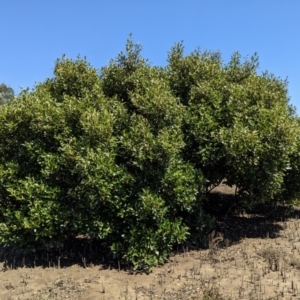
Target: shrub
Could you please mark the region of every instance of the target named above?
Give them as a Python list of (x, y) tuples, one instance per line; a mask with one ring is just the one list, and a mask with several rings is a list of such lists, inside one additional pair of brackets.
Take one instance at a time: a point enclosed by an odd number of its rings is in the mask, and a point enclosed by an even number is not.
[[(170, 76), (170, 85), (174, 94), (179, 98), (181, 103), (186, 107), (187, 113), (184, 122), (184, 140), (186, 145), (183, 151), (186, 160), (202, 171), (207, 181), (207, 189), (216, 186), (225, 178), (228, 185), (237, 187), (237, 205), (244, 205), (248, 207), (258, 203), (271, 202), (277, 203), (284, 184), (286, 192), (283, 197), (288, 200), (287, 194), (292, 187), (290, 183), (288, 188), (286, 182), (291, 182), (292, 178), (298, 178), (293, 172), (297, 172), (297, 153), (295, 146), (297, 135), (293, 109), (288, 103), (287, 82), (266, 72), (261, 75), (257, 75), (258, 58), (256, 54), (242, 63), (239, 53), (234, 53), (228, 65), (223, 64), (219, 53), (196, 51), (184, 58), (182, 44), (176, 44), (169, 55), (169, 62), (168, 69)], [(293, 194), (299, 194), (299, 184), (293, 190)], [(293, 165), (292, 172), (287, 172), (287, 167)]]
[(24, 91), (7, 105), (0, 107), (0, 242), (6, 246), (28, 250), (53, 243), (60, 247), (68, 238), (80, 235), (102, 240), (107, 245), (111, 254), (116, 258), (125, 260), (137, 269), (150, 269), (157, 264), (165, 262), (174, 246), (183, 243), (197, 243), (212, 227), (216, 216), (209, 215), (209, 190), (226, 178), (229, 185), (236, 185), (238, 193), (234, 204), (248, 206), (269, 201), (273, 203), (292, 202), (299, 196), (300, 186), (294, 183), (299, 179), (299, 127), (298, 120), (288, 103), (286, 82), (266, 73), (259, 76), (256, 71), (258, 62), (256, 55), (241, 64), (239, 53), (235, 53), (227, 65), (223, 64), (220, 53), (196, 51), (184, 58), (182, 44), (175, 45), (169, 53), (168, 66), (164, 68), (152, 66), (141, 56), (141, 47), (128, 40), (125, 51), (99, 72), (79, 57), (74, 61), (63, 57), (56, 62), (53, 78), (39, 84), (31, 91)]

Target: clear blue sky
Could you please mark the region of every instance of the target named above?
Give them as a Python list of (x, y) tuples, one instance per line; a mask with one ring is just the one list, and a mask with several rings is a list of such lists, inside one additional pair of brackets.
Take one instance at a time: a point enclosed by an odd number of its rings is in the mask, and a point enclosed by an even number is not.
[(33, 87), (36, 82), (43, 81), (48, 77), (52, 77), (55, 60), (65, 54), (71, 58), (76, 58), (78, 54), (85, 56), (90, 63), (98, 69), (105, 65), (124, 48), (128, 35), (132, 33), (135, 42), (141, 43), (143, 47), (143, 56), (155, 65), (165, 65), (168, 52), (175, 42), (184, 41), (187, 54), (199, 46), (203, 50), (221, 50), (225, 64), (234, 51), (239, 51), (244, 58), (258, 52), (260, 59), (259, 72), (267, 70), (284, 79), (288, 77), (291, 103), (297, 107), (298, 115), (300, 111), (300, 0), (193, 0), (92, 0), (1, 0), (1, 12), (0, 25), (1, 31), (0, 80), (13, 88), (17, 94), (21, 87)]

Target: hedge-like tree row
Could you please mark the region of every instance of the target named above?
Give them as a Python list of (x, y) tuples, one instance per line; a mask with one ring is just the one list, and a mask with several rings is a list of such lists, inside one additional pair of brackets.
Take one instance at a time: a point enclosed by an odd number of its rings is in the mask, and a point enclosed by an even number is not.
[(0, 244), (27, 250), (50, 244), (61, 245), (69, 238), (82, 235), (103, 240), (114, 256), (128, 262), (138, 269), (148, 269), (165, 261), (175, 245), (196, 241), (209, 231), (216, 217), (207, 213), (208, 190), (226, 178), (228, 185), (237, 186), (236, 205), (248, 208), (258, 203), (291, 204), (299, 198), (300, 186), (299, 166), (300, 134), (298, 119), (289, 103), (287, 83), (269, 73), (257, 74), (258, 60), (256, 55), (242, 62), (239, 53), (234, 53), (229, 63), (223, 63), (220, 53), (195, 51), (185, 57), (183, 44), (177, 44), (169, 51), (167, 67), (152, 66), (141, 55), (141, 47), (129, 39), (125, 51), (98, 72), (84, 59), (73, 60), (63, 57), (55, 63), (54, 77), (36, 85), (33, 90), (25, 90), (8, 104), (0, 107)]

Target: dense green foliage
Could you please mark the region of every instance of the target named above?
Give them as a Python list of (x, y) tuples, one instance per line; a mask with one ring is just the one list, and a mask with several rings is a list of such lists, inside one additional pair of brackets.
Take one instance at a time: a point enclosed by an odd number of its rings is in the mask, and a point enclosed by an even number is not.
[(165, 261), (175, 245), (186, 243), (196, 243), (212, 226), (215, 218), (204, 210), (209, 206), (208, 191), (226, 178), (228, 184), (237, 186), (236, 205), (246, 207), (259, 203), (291, 203), (299, 197), (300, 145), (298, 120), (288, 102), (287, 83), (267, 73), (257, 75), (258, 59), (256, 55), (243, 62), (237, 52), (225, 66), (219, 53), (196, 51), (184, 57), (182, 44), (176, 44), (169, 53), (168, 64), (165, 68), (151, 66), (141, 55), (141, 47), (129, 40), (123, 53), (98, 72), (80, 57), (74, 61), (64, 57), (56, 62), (53, 78), (39, 84), (31, 91), (24, 91), (0, 110), (0, 244), (29, 250), (36, 247), (51, 244), (62, 245), (67, 238), (82, 235), (103, 240), (115, 257), (133, 264), (135, 268), (148, 269)]
[[(290, 201), (298, 196), (299, 188), (294, 187), (294, 181), (298, 178), (299, 129), (293, 108), (288, 104), (287, 83), (267, 73), (257, 75), (258, 59), (256, 53), (251, 59), (242, 63), (239, 53), (234, 53), (229, 63), (225, 67), (222, 63), (220, 54), (207, 52), (201, 53), (197, 51), (184, 58), (182, 45), (178, 44), (173, 48), (169, 57), (169, 69), (171, 86), (175, 94), (187, 108), (188, 112), (185, 121), (185, 147), (184, 152), (187, 160), (203, 171), (209, 186), (216, 186), (225, 178), (230, 186), (236, 185), (239, 200), (245, 202), (246, 208), (256, 203), (281, 200)], [(283, 199), (278, 196), (282, 193), (286, 194)]]

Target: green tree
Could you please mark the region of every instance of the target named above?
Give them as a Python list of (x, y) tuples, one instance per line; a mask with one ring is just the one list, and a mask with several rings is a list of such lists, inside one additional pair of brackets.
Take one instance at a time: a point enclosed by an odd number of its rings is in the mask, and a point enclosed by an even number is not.
[(75, 236), (80, 232), (89, 236), (105, 237), (110, 230), (111, 220), (100, 218), (98, 214), (107, 215), (107, 203), (119, 195), (118, 191), (122, 184), (122, 171), (114, 162), (116, 142), (113, 133), (114, 118), (118, 111), (118, 104), (112, 108), (103, 95), (99, 78), (96, 70), (89, 66), (85, 60), (72, 61), (66, 58), (57, 61), (54, 78), (39, 85), (31, 92), (23, 92), (12, 105), (6, 106), (1, 110), (1, 126), (0, 130), (1, 142), (0, 185), (2, 201), (0, 219), (1, 242), (25, 249), (53, 242), (62, 242), (65, 238)]
[(3, 104), (10, 102), (14, 97), (14, 93), (13, 89), (7, 86), (7, 85), (3, 83), (1, 84), (0, 85), (0, 105)]
[(217, 186), (222, 180), (227, 179), (228, 185), (237, 185), (237, 204), (248, 207), (257, 203), (277, 201), (287, 174), (287, 166), (293, 164), (290, 156), (294, 151), (297, 133), (293, 120), (293, 108), (288, 104), (287, 86), (286, 82), (266, 72), (261, 75), (257, 75), (258, 58), (256, 53), (249, 60), (241, 61), (240, 53), (234, 53), (229, 63), (224, 65), (219, 53), (196, 51), (184, 58), (183, 53), (183, 44), (177, 44), (172, 49), (169, 55), (169, 64), (170, 84), (173, 92), (186, 107), (188, 113), (184, 123), (185, 141), (184, 157), (202, 171), (207, 179), (207, 189)]
[[(98, 77), (98, 72), (85, 61), (79, 58), (75, 62), (64, 57), (56, 62), (53, 78), (37, 85), (33, 91), (23, 91), (10, 106), (5, 106), (0, 115), (1, 125), (0, 132), (0, 192), (2, 199), (0, 209), (0, 242), (5, 245), (29, 249), (51, 243), (59, 245), (67, 238), (83, 235), (104, 240), (113, 255), (129, 262), (137, 268), (148, 269), (166, 260), (174, 244), (184, 242), (188, 235), (188, 227), (183, 218), (196, 207), (197, 183), (203, 181), (202, 174), (195, 171), (192, 165), (182, 160), (179, 153), (184, 145), (181, 124), (184, 116), (183, 107), (168, 88), (168, 77), (163, 69), (153, 68), (137, 59), (131, 60), (133, 55), (138, 55), (139, 49), (128, 41), (126, 57), (117, 68), (114, 61)], [(128, 87), (123, 91), (114, 75), (128, 81)]]
[(228, 185), (237, 185), (237, 195), (232, 204), (242, 207), (250, 207), (258, 203), (293, 203), (300, 195), (300, 158), (299, 121), (288, 101), (286, 82), (267, 73), (257, 74), (258, 58), (256, 54), (243, 61), (238, 53), (234, 53), (229, 63), (224, 64), (220, 53), (195, 51), (185, 57), (183, 44), (176, 44), (169, 53), (168, 64), (165, 68), (150, 65), (141, 55), (142, 48), (129, 38), (125, 52), (121, 53), (99, 72), (79, 57), (74, 61), (64, 57), (56, 61), (53, 78), (37, 85), (32, 91), (25, 90), (8, 105), (2, 105), (0, 114), (0, 244), (29, 250), (36, 247), (51, 244), (62, 245), (67, 238), (82, 235), (99, 239), (105, 243), (112, 256), (132, 264), (135, 268), (148, 270), (167, 259), (175, 245), (197, 243), (212, 227), (216, 216), (213, 212), (209, 191), (226, 178)]
[[(190, 163), (183, 160), (181, 154), (184, 144), (182, 130), (182, 124), (185, 114), (185, 108), (172, 93), (168, 83), (168, 74), (164, 68), (152, 67), (140, 55), (141, 47), (129, 40), (126, 47), (126, 53), (122, 53), (106, 67), (101, 70), (100, 76), (104, 92), (106, 96), (123, 104), (126, 111), (126, 121), (118, 131), (117, 163), (134, 179), (127, 189), (128, 196), (127, 213), (122, 212), (122, 218), (129, 220), (127, 228), (122, 228), (123, 239), (119, 239), (113, 245), (113, 251), (121, 250), (125, 253), (125, 257), (134, 263), (136, 267), (142, 268), (152, 266), (164, 261), (168, 256), (174, 244), (181, 243), (187, 239), (189, 232), (187, 217), (193, 212), (199, 212), (198, 193), (198, 186), (203, 184), (204, 179), (200, 170), (196, 171)], [(198, 224), (205, 226), (201, 220)]]

